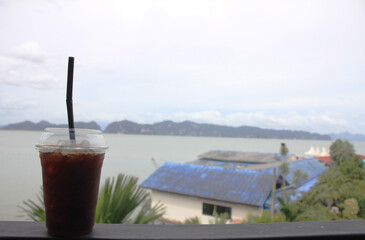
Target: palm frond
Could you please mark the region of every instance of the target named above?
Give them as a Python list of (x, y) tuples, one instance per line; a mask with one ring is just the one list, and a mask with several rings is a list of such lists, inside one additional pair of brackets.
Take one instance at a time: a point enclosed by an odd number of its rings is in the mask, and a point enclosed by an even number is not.
[(148, 202), (146, 202), (143, 207), (142, 209), (137, 216), (133, 221), (134, 224), (147, 224), (155, 221), (163, 216), (165, 212), (165, 206), (161, 203), (159, 202), (156, 204), (151, 208), (150, 207), (150, 203)]
[[(136, 212), (137, 208), (141, 208), (143, 204), (149, 196), (149, 193), (138, 185), (138, 178), (136, 177), (119, 174), (116, 179), (115, 177), (106, 179), (105, 185), (101, 189), (99, 195), (99, 201), (96, 210), (96, 214), (95, 221), (98, 223), (148, 223), (158, 218), (163, 215), (162, 206), (158, 205), (143, 213)], [(136, 221), (133, 220), (133, 215), (136, 215)]]
[[(26, 217), (36, 222), (44, 222), (45, 220), (45, 209), (43, 197), (43, 191), (41, 187), (41, 190), (39, 194), (37, 196), (38, 203), (35, 202), (29, 199), (24, 201), (22, 201), (24, 205), (25, 206), (18, 206), (25, 214), (25, 218)], [(20, 215), (20, 217), (23, 217), (24, 215)]]

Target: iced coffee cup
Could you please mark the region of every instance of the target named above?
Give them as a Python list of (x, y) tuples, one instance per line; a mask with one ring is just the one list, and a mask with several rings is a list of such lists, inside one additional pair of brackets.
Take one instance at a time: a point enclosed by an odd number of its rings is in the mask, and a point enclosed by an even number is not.
[(46, 223), (48, 234), (55, 236), (80, 236), (90, 233), (93, 229), (95, 218), (95, 212), (97, 201), (101, 170), (107, 146), (101, 132), (97, 130), (81, 129), (75, 129), (75, 139), (70, 140), (69, 133), (69, 129), (55, 128), (47, 128), (41, 136), (39, 143), (35, 146), (39, 151), (42, 168), (44, 200), (46, 213)]

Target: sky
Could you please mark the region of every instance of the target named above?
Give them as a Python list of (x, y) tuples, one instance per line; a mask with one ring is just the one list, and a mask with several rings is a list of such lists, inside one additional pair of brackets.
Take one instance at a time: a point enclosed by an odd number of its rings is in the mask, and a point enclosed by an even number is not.
[(288, 0), (248, 1), (158, 0), (144, 1), (76, 0), (72, 1), (0, 0), (0, 125), (29, 120), (35, 122), (45, 120), (54, 123), (67, 123), (66, 101), (67, 65), (69, 55), (75, 57), (73, 100), (75, 121), (96, 121), (103, 127), (109, 123), (126, 119), (140, 123), (151, 123), (169, 120), (180, 122), (186, 120), (232, 126), (246, 125), (275, 129), (302, 130), (321, 134), (347, 132), (365, 134), (365, 84), (365, 1), (347, 0)]

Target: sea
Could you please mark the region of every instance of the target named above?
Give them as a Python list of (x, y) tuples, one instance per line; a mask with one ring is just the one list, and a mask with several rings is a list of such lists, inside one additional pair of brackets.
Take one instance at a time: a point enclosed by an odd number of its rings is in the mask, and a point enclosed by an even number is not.
[[(104, 134), (108, 147), (102, 169), (101, 186), (106, 178), (116, 176), (121, 173), (138, 177), (140, 183), (166, 162), (174, 162), (183, 163), (192, 161), (197, 159), (199, 155), (211, 150), (226, 150), (260, 152), (279, 152), (281, 142), (285, 143), (291, 153), (301, 156), (312, 147), (329, 148), (331, 141), (307, 140), (266, 139), (244, 138), (226, 138), (204, 137), (176, 136), (136, 135), (114, 134)], [(40, 191), (42, 183), (41, 168), (38, 151), (34, 148), (42, 132), (38, 131), (18, 131), (0, 130), (0, 221), (24, 221), (28, 220), (19, 206), (24, 206), (23, 201), (29, 199), (37, 202), (36, 196)], [(365, 142), (353, 142), (357, 154), (365, 154)]]

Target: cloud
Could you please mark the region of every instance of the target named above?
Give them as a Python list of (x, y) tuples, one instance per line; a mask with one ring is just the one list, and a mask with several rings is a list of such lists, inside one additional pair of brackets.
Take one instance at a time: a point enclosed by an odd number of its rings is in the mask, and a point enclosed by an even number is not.
[[(13, 86), (27, 86), (33, 88), (40, 89), (51, 88), (59, 83), (58, 79), (51, 74), (47, 73), (36, 73), (41, 69), (45, 69), (47, 54), (43, 51), (38, 43), (34, 42), (26, 42), (14, 48), (10, 52), (9, 56), (0, 55), (0, 83)], [(31, 64), (36, 63), (37, 65)]]
[(42, 89), (53, 88), (59, 85), (59, 80), (55, 77), (49, 74), (42, 74), (34, 75), (30, 77), (26, 77), (22, 76), (19, 72), (12, 70), (14, 71), (10, 71), (4, 76), (0, 77), (0, 83), (4, 83), (4, 84), (13, 86), (22, 87), (29, 87), (37, 89)]
[(24, 62), (21, 60), (16, 58), (3, 56), (0, 55), (0, 73), (2, 74), (8, 72), (10, 72), (14, 70), (23, 66), (24, 66)]
[(33, 87), (36, 88), (42, 88), (42, 89), (54, 87), (56, 85), (58, 85), (59, 81), (58, 79), (53, 76), (49, 74), (38, 74), (40, 75), (35, 75), (29, 78), (28, 80), (28, 84)]
[(28, 101), (22, 100), (18, 98), (9, 98), (5, 99), (0, 99), (0, 113), (4, 116), (10, 115), (14, 112), (21, 111), (31, 108), (33, 108), (37, 107), (37, 104), (36, 103), (32, 101)]
[(12, 50), (11, 51), (11, 56), (20, 59), (37, 63), (45, 62), (44, 61), (47, 55), (41, 48), (39, 44), (36, 42), (26, 42), (16, 47)]

